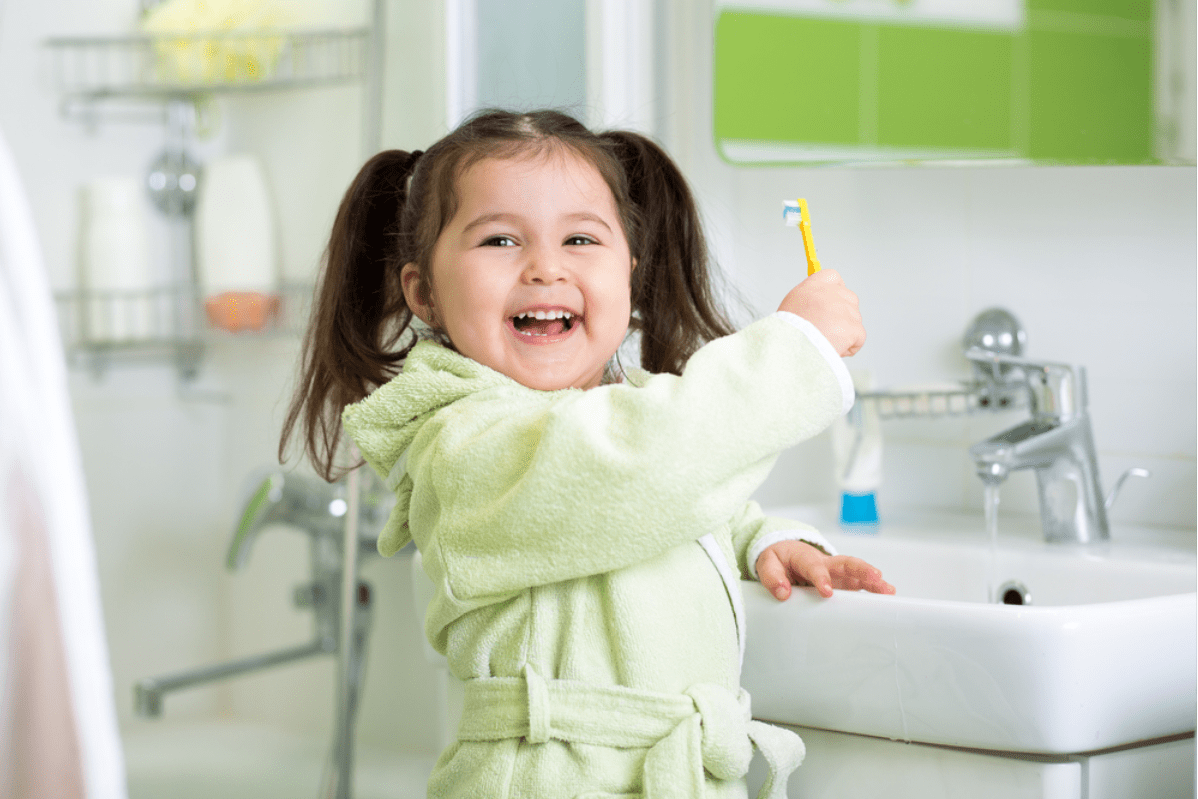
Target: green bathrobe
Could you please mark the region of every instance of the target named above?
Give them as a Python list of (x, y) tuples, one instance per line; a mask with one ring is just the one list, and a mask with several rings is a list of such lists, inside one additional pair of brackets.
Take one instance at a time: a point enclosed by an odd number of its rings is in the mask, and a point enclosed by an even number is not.
[(753, 578), (755, 556), (771, 542), (792, 537), (828, 547), (812, 528), (765, 516), (749, 497), (766, 476), (781, 451), (822, 431), (853, 402), (847, 371), (826, 340), (808, 322), (788, 314), (776, 314), (700, 349), (680, 376), (633, 373), (626, 382), (588, 390), (536, 391), (435, 343), (424, 342), (413, 348), (400, 375), (343, 413), (344, 429), (399, 498), (378, 545), (389, 556), (414, 538), (436, 592), (426, 617), (426, 635), (465, 686), (465, 706), (457, 742), (442, 754), (431, 778), (428, 796), (485, 799), (492, 797), (742, 797), (753, 744), (765, 754), (773, 776), (761, 795), (784, 796), (786, 777), (802, 758), (802, 742), (790, 732), (749, 720), (748, 695), (738, 686), (744, 637), (739, 578)]

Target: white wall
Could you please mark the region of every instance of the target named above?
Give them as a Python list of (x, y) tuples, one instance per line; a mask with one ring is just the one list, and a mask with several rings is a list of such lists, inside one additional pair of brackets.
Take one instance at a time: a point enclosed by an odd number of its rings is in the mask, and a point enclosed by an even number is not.
[[(1012, 310), (1028, 331), (1028, 356), (1087, 366), (1093, 424), (1105, 488), (1129, 466), (1147, 466), (1154, 477), (1127, 484), (1111, 515), (1117, 531), (1120, 521), (1195, 527), (1195, 470), (1198, 303), (1195, 169), (1191, 167), (857, 168), (737, 168), (720, 162), (711, 143), (711, 10), (671, 1), (677, 22), (665, 43), (667, 78), (672, 107), (661, 135), (694, 184), (721, 264), (756, 314), (768, 313), (806, 273), (798, 231), (781, 226), (780, 200), (803, 195), (810, 203), (816, 243), (823, 267), (837, 269), (860, 298), (869, 341), (848, 366), (869, 371), (879, 387), (962, 380), (970, 376), (959, 342), (973, 315), (995, 304)], [(886, 421), (885, 481), (879, 493), (880, 511), (913, 506), (980, 511), (980, 487), (967, 456), (967, 446), (1024, 418), (1015, 412), (935, 421)], [(757, 496), (767, 504), (835, 500), (828, 434), (788, 452)], [(1003, 486), (1003, 512), (1038, 513), (1034, 476), (1021, 471)]]
[[(655, 101), (663, 139), (696, 186), (716, 255), (757, 313), (767, 313), (803, 272), (797, 233), (778, 224), (778, 201), (801, 194), (810, 200), (821, 260), (841, 272), (860, 296), (870, 341), (851, 366), (871, 369), (880, 385), (966, 377), (957, 342), (972, 314), (994, 303), (1008, 306), (1028, 327), (1030, 355), (1086, 364), (1104, 483), (1130, 465), (1148, 466), (1154, 478), (1126, 486), (1114, 520), (1195, 526), (1195, 171), (1191, 168), (853, 169), (736, 169), (719, 162), (711, 142), (710, 95), (711, 12), (705, 3), (669, 0), (661, 50), (663, 96)], [(169, 364), (114, 368), (100, 381), (75, 372), (72, 388), (90, 492), (119, 712), (126, 729), (145, 723), (131, 717), (130, 685), (140, 677), (295, 643), (309, 635), (308, 615), (289, 608), (290, 589), (307, 575), (305, 541), (296, 533), (270, 531), (260, 539), (244, 574), (226, 575), (222, 564), (245, 475), (272, 461), (297, 351), (296, 339), (248, 339), (213, 345), (198, 383), (184, 394)], [(38, 42), (52, 34), (121, 32), (133, 19), (136, 0), (10, 0), (0, 7), (0, 124), (16, 155), (32, 202), (52, 281), (58, 288), (74, 285), (77, 187), (89, 177), (115, 172), (140, 175), (162, 146), (162, 130), (146, 125), (105, 125), (91, 133), (57, 115), (57, 97), (38, 73)], [(245, 150), (262, 158), (277, 205), (284, 273), (293, 279), (312, 279), (337, 201), (361, 160), (360, 89), (343, 87), (225, 101), (221, 134), (198, 146), (202, 155)], [(364, 567), (380, 598), (360, 735), (365, 742), (430, 754), (434, 692), (420, 654), (406, 562), (374, 560)], [(423, 149), (445, 132), (443, 2), (391, 0), (383, 144)], [(978, 489), (965, 455), (967, 445), (1019, 419), (1009, 415), (940, 422), (887, 422), (886, 481), (879, 499), (883, 511), (903, 505), (979, 509)], [(280, 669), (217, 689), (183, 693), (166, 700), (169, 719), (231, 714), (324, 734), (331, 726), (333, 667), (327, 661)], [(785, 456), (759, 496), (774, 503), (833, 499), (828, 440), (823, 436)], [(1033, 480), (1018, 473), (1004, 489), (1004, 510), (1034, 510)]]
[[(1101, 473), (1106, 486), (1131, 465), (1148, 467), (1153, 478), (1128, 484), (1112, 514), (1112, 520), (1193, 527), (1195, 519), (1195, 396), (1196, 374), (1195, 180), (1193, 168), (1111, 168), (941, 169), (743, 172), (736, 179), (737, 266), (757, 306), (764, 309), (787, 289), (801, 268), (797, 241), (774, 223), (778, 198), (802, 193), (810, 202), (822, 262), (840, 270), (859, 296), (870, 339), (850, 366), (869, 370), (881, 386), (963, 379), (970, 373), (959, 346), (962, 334), (974, 314), (994, 304), (1012, 310), (1028, 330), (1030, 357), (1085, 364)], [(952, 509), (980, 509), (981, 489), (966, 451), (969, 445), (1024, 418), (1017, 411), (948, 421), (884, 421), (886, 481), (878, 499), (886, 505), (924, 505)], [(1017, 472), (1003, 488), (1003, 510), (1039, 512), (1032, 475)], [(831, 485), (824, 463), (812, 471), (795, 459), (769, 486), (775, 496), (787, 486)]]
[[(114, 366), (97, 379), (85, 371), (72, 372), (72, 397), (87, 476), (118, 711), (125, 732), (154, 725), (132, 714), (132, 685), (137, 679), (305, 642), (311, 635), (310, 614), (290, 607), (291, 590), (308, 576), (306, 536), (277, 527), (261, 536), (244, 573), (226, 574), (224, 558), (249, 472), (273, 462), (298, 352), (298, 338), (222, 337), (209, 346), (198, 381), (183, 384), (168, 361)], [(59, 290), (75, 287), (79, 188), (88, 178), (117, 173), (141, 177), (165, 144), (158, 125), (111, 121), (91, 130), (58, 114), (59, 98), (49, 80), (40, 43), (51, 36), (128, 34), (133, 28), (138, 0), (0, 1), (0, 125), (13, 150), (33, 208), (52, 284)], [(222, 122), (212, 138), (194, 142), (193, 154), (202, 162), (223, 153), (248, 152), (261, 159), (275, 204), (282, 272), (288, 280), (313, 282), (339, 197), (362, 162), (362, 87), (338, 87), (242, 96), (218, 101)], [(374, 560), (363, 567), (378, 596), (370, 679), (359, 727), (362, 741), (432, 755), (433, 685), (421, 652), (406, 562)], [(388, 0), (389, 49), (382, 134), (384, 146), (425, 147), (444, 133), (443, 60), (440, 1)], [(322, 737), (331, 734), (335, 667), (330, 657), (167, 697), (166, 719), (181, 720), (222, 716), (273, 723)], [(148, 203), (158, 275), (168, 275), (166, 225)], [(342, 24), (358, 24), (367, 17), (367, 2), (333, 3)]]

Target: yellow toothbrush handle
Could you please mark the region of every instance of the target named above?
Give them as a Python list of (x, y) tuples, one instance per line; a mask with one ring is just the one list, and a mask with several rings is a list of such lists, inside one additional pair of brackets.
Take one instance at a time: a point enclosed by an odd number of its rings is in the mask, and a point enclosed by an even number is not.
[(815, 251), (813, 237), (809, 221), (810, 217), (808, 207), (805, 199), (799, 198), (798, 202), (801, 213), (800, 229), (802, 236), (808, 268), (808, 276), (820, 271), (821, 267)]

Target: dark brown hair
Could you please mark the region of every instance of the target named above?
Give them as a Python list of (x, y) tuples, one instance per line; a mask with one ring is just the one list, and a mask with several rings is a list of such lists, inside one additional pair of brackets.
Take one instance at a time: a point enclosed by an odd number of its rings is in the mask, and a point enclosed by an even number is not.
[(279, 454), (283, 460), (287, 443), (299, 424), (307, 455), (323, 478), (336, 479), (341, 409), (363, 398), (397, 374), (418, 337), (399, 280), (403, 264), (416, 264), (422, 286), (429, 286), (432, 253), (438, 237), (457, 211), (457, 179), (473, 164), (485, 158), (527, 157), (564, 148), (591, 162), (611, 189), (636, 267), (632, 272), (630, 329), (640, 332), (640, 365), (649, 371), (680, 374), (690, 356), (702, 345), (734, 330), (716, 299), (698, 212), (686, 181), (668, 155), (647, 137), (622, 130), (596, 134), (568, 115), (548, 110), (528, 113), (488, 111), (471, 118), (423, 153), (392, 150), (377, 154), (364, 165), (345, 194), (335, 220), (301, 358), (300, 377), (282, 431)]

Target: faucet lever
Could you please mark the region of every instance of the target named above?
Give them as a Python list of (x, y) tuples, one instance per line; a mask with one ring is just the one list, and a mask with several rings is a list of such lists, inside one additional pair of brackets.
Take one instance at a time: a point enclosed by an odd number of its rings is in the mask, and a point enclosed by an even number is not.
[(1016, 382), (1023, 385), (1027, 390), (1034, 418), (1066, 421), (1084, 414), (1088, 403), (1085, 371), (1084, 367), (1066, 363), (1035, 360), (991, 351), (975, 346), (965, 351), (966, 358), (979, 366), (988, 364), (991, 369), (980, 371), (986, 379), (1002, 385), (1012, 385), (1011, 377), (1002, 374), (1000, 367), (1017, 367), (1020, 371), (1020, 377)]
[(1044, 369), (1051, 368), (1070, 369), (1074, 368), (1072, 364), (1062, 362), (1042, 361), (1019, 356), (1010, 355), (974, 346), (966, 350), (964, 354), (968, 360), (978, 362), (988, 362), (997, 364)]
[(1151, 476), (1151, 472), (1146, 469), (1138, 467), (1132, 467), (1125, 471), (1115, 482), (1104, 501), (1104, 507), (1108, 512), (1113, 505), (1125, 481), (1130, 477), (1138, 477), (1147, 478)]
[(226, 557), (226, 567), (232, 571), (239, 570), (244, 566), (263, 519), (272, 507), (282, 500), (285, 480), (283, 473), (275, 471), (267, 475), (259, 485), (247, 503), (237, 526)]

